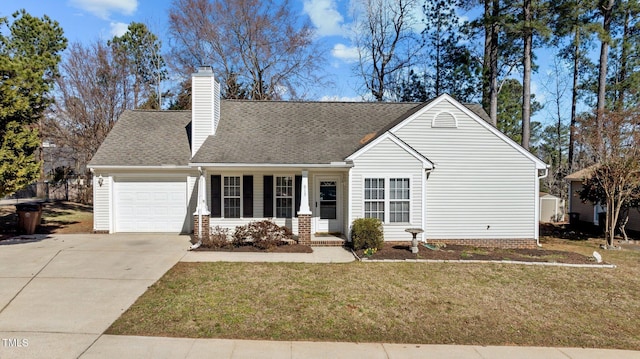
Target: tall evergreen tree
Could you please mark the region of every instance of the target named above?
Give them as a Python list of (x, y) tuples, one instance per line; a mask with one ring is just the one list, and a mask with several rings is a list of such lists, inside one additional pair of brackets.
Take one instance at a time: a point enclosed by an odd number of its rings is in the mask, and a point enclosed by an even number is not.
[(552, 43), (556, 47), (560, 46), (559, 55), (571, 63), (572, 79), (571, 104), (568, 157), (568, 168), (570, 172), (574, 164), (575, 142), (575, 132), (577, 116), (577, 105), (580, 92), (581, 77), (585, 74), (585, 68), (590, 67), (591, 63), (587, 55), (592, 39), (592, 34), (598, 29), (594, 21), (596, 4), (591, 0), (560, 0), (550, 2), (550, 13), (555, 15), (551, 20), (554, 37)]
[[(160, 85), (162, 81), (166, 79), (167, 73), (165, 62), (161, 54), (161, 41), (142, 23), (132, 22), (128, 27), (127, 32), (121, 36), (114, 37), (108, 44), (112, 46), (115, 58), (120, 66), (123, 66), (130, 75), (133, 88), (133, 107), (137, 108), (145, 103), (159, 109), (161, 106), (161, 94)], [(156, 102), (150, 102), (149, 99), (155, 96)]]
[(447, 93), (464, 102), (470, 102), (479, 97), (481, 69), (478, 62), (473, 57), (469, 49), (461, 45), (461, 41), (466, 32), (467, 24), (462, 24), (456, 11), (461, 5), (461, 1), (451, 1), (437, 0), (439, 1), (426, 1), (423, 7), (425, 28), (422, 33), (425, 43), (426, 55), (425, 90), (430, 98), (436, 97), (443, 93)]
[(41, 168), (37, 152), (39, 145), (37, 124), (52, 101), (49, 93), (58, 74), (58, 64), (61, 58), (60, 54), (66, 47), (67, 41), (59, 24), (46, 16), (39, 18), (31, 16), (24, 9), (12, 14), (13, 22), (6, 18), (0, 18), (0, 197), (15, 192), (37, 179)]

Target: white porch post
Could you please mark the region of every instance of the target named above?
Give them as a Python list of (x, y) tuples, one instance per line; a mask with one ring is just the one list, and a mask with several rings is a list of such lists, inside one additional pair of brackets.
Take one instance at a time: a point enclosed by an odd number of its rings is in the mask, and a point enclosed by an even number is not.
[(198, 242), (192, 246), (192, 249), (199, 247), (203, 238), (208, 238), (210, 231), (210, 213), (207, 205), (206, 180), (204, 171), (198, 167), (200, 174), (198, 181), (197, 206), (194, 214), (194, 231), (198, 238)]
[(308, 175), (308, 171), (304, 170), (302, 171), (301, 190), (301, 201), (299, 210), (297, 215), (311, 215), (311, 211), (309, 205), (309, 192)]
[(309, 207), (309, 192), (308, 175), (308, 171), (304, 170), (302, 171), (301, 190), (301, 196), (300, 207), (298, 212), (298, 240), (299, 244), (310, 245), (311, 243), (311, 211)]

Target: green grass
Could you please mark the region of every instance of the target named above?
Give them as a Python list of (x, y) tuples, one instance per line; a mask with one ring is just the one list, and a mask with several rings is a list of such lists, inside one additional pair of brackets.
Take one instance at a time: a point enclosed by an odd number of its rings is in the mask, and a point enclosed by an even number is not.
[[(603, 252), (606, 261), (619, 265), (616, 269), (594, 269), (493, 264), (411, 263), (296, 264), (252, 263), (179, 263), (145, 293), (107, 332), (111, 334), (213, 338), (372, 342), (554, 346), (640, 349), (640, 291), (640, 252), (626, 251)], [(569, 248), (588, 255), (597, 247), (596, 241), (570, 243), (558, 240), (547, 244), (548, 249)]]

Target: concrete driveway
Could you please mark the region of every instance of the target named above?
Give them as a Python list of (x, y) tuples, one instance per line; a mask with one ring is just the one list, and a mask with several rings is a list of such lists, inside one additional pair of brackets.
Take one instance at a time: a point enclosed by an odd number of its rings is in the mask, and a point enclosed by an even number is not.
[(175, 235), (120, 234), (116, 235), (52, 235), (32, 243), (0, 244), (0, 358), (63, 358), (78, 357), (97, 340), (102, 333), (151, 285), (184, 256), (189, 245), (189, 237)]

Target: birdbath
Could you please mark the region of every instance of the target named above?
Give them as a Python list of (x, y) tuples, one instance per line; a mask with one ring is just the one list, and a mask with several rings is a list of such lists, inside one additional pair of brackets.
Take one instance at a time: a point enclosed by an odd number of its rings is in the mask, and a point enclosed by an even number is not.
[(413, 254), (418, 253), (419, 249), (418, 248), (418, 244), (417, 237), (416, 239), (417, 234), (425, 232), (424, 231), (424, 230), (420, 228), (407, 228), (409, 229), (405, 229), (405, 231), (412, 234), (412, 243), (411, 250)]

